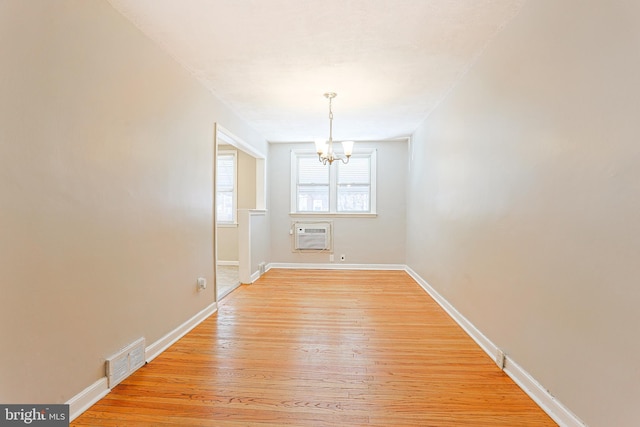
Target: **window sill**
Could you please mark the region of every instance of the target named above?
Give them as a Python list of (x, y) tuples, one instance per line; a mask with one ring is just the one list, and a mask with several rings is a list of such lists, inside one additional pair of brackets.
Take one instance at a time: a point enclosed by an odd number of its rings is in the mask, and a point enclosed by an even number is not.
[(217, 226), (219, 228), (236, 228), (238, 227), (238, 223), (217, 223), (216, 227)]
[(306, 217), (308, 218), (319, 217), (342, 218), (373, 218), (377, 217), (377, 213), (335, 213), (321, 212), (313, 213), (315, 212), (302, 213), (298, 213), (292, 212), (288, 215), (291, 217), (302, 218)]

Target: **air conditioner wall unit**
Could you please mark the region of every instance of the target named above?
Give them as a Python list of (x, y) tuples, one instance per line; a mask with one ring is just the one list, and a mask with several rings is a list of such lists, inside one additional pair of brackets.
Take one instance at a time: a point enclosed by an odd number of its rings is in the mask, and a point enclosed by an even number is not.
[(294, 251), (310, 251), (314, 252), (319, 251), (332, 251), (332, 226), (331, 222), (297, 222), (293, 224), (293, 247)]

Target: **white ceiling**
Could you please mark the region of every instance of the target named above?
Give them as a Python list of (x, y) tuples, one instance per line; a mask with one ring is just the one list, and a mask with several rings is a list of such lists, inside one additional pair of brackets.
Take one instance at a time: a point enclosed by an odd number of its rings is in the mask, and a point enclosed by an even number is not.
[(493, 36), (518, 12), (525, 0), (110, 0), (113, 6), (189, 70), (208, 88), (269, 141), (310, 141), (319, 137), (328, 138), (328, 102), (322, 95), (331, 90), (339, 95), (334, 101), (334, 139), (373, 140), (409, 136), (463, 75)]

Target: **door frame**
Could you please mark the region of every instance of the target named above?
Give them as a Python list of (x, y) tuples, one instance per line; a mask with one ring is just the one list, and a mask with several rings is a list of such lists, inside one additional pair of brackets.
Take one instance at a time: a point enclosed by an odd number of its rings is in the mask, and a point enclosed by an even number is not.
[[(218, 286), (217, 282), (218, 274), (217, 268), (218, 264), (218, 244), (217, 221), (217, 171), (218, 145), (223, 144), (230, 145), (256, 159), (256, 209), (262, 210), (266, 209), (266, 156), (240, 138), (235, 135), (217, 122), (214, 123), (213, 178), (213, 228), (214, 234), (213, 251), (214, 273), (214, 285), (215, 301), (218, 302)], [(239, 261), (243, 257), (239, 256)]]

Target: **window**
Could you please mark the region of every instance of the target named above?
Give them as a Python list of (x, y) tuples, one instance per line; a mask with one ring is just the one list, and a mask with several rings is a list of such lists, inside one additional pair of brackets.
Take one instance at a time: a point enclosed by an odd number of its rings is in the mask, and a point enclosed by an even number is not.
[(292, 151), (291, 158), (291, 212), (302, 214), (306, 213), (343, 214), (375, 214), (375, 208), (376, 150), (368, 150), (352, 155), (348, 164), (344, 164), (340, 161), (335, 161), (332, 166), (320, 164), (316, 153)]
[(315, 156), (298, 155), (295, 160), (297, 172), (296, 201), (296, 207), (293, 211), (302, 212), (329, 212), (329, 192), (330, 185), (329, 168), (321, 164)]
[(217, 196), (216, 201), (217, 219), (217, 223), (222, 224), (235, 224), (237, 220), (236, 218), (237, 206), (237, 160), (235, 151), (219, 151), (217, 159), (217, 177), (216, 186)]

